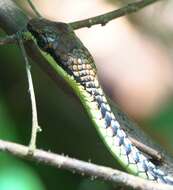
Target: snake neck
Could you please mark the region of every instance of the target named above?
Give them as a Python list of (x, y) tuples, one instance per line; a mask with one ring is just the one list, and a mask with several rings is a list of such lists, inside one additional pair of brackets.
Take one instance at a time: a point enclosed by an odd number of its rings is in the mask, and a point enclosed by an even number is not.
[(99, 83), (95, 72), (91, 68), (87, 69), (85, 65), (81, 71), (76, 73), (75, 74), (76, 81), (82, 85), (89, 96), (90, 96), (88, 104), (90, 108), (90, 112), (100, 133), (104, 140), (108, 148), (115, 157), (125, 166), (127, 170), (134, 174), (150, 180), (156, 181), (162, 183), (173, 185), (173, 178), (170, 177), (158, 168), (132, 144), (127, 135), (123, 130), (113, 114), (102, 89)]
[(132, 144), (127, 135), (123, 130), (113, 114), (102, 89), (98, 81), (95, 68), (93, 68), (94, 63), (92, 57), (88, 56), (84, 51), (80, 50), (74, 50), (72, 55), (68, 56), (68, 60), (67, 64), (69, 69), (77, 83), (85, 89), (81, 91), (83, 97), (85, 97), (85, 101), (84, 105), (87, 105), (87, 110), (89, 114), (94, 122), (95, 126), (102, 138), (105, 144), (108, 148), (114, 157), (116, 157), (119, 162), (129, 171), (135, 175), (140, 176), (144, 178), (162, 183), (173, 185), (173, 178), (172, 178), (158, 168)]

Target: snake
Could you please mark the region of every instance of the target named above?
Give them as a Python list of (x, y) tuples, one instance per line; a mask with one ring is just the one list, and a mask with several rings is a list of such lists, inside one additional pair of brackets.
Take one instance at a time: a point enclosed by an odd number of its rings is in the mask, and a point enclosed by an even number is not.
[(61, 22), (56, 22), (41, 18), (34, 18), (27, 22), (27, 35), (30, 36), (37, 46), (41, 53), (53, 68), (71, 87), (79, 98), (83, 106), (86, 110), (98, 133), (106, 146), (111, 153), (128, 172), (132, 174), (155, 182), (173, 185), (173, 177), (169, 176), (166, 172), (164, 172), (147, 158), (130, 140), (113, 113), (98, 79), (96, 66), (93, 57), (74, 32), (72, 27), (68, 24)]

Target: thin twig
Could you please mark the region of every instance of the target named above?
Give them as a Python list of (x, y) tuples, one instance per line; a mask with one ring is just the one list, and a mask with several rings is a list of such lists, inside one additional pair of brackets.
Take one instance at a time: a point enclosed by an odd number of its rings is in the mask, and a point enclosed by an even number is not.
[(20, 33), (19, 36), (19, 40), (18, 38), (20, 49), (21, 47), (22, 55), (23, 55), (26, 66), (26, 69), (28, 81), (29, 90), (31, 102), (32, 112), (32, 127), (31, 138), (29, 146), (29, 153), (32, 154), (35, 149), (36, 145), (36, 142), (37, 132), (41, 131), (41, 129), (38, 124), (37, 110), (36, 103), (35, 95), (34, 90), (33, 84), (32, 77), (30, 69), (31, 65), (30, 67), (28, 60), (23, 43), (22, 39), (21, 38)]
[(0, 38), (0, 45), (13, 44), (17, 42), (15, 33), (14, 35), (11, 35)]
[(82, 20), (70, 23), (69, 23), (72, 27), (75, 30), (84, 27), (90, 27), (94, 25), (101, 24), (102, 26), (106, 24), (110, 21), (116, 18), (127, 15), (131, 13), (133, 13), (149, 5), (158, 1), (160, 0), (139, 0), (141, 1), (134, 2), (129, 4), (124, 7), (120, 8), (120, 9), (109, 12), (108, 13), (97, 16)]
[(41, 15), (35, 7), (33, 3), (32, 4), (32, 0), (27, 0), (28, 2), (28, 3), (36, 15), (36, 16), (41, 17), (43, 17)]
[(83, 175), (90, 176), (94, 179), (98, 178), (107, 181), (111, 182), (117, 185), (120, 185), (124, 187), (130, 187), (136, 190), (173, 190), (173, 187), (168, 185), (162, 184), (157, 184), (157, 183), (134, 176), (108, 167), (101, 166), (94, 164), (70, 158), (69, 157), (56, 154), (37, 149), (35, 150), (33, 155), (32, 156), (28, 155), (28, 147), (14, 143), (1, 140), (0, 141), (0, 150), (8, 152), (16, 156), (21, 157), (25, 159), (33, 161), (47, 165), (52, 166), (59, 169), (64, 169), (74, 172), (72, 173), (77, 173), (83, 176)]
[(156, 150), (150, 147), (135, 139), (131, 137), (129, 137), (129, 138), (134, 145), (140, 150), (144, 153), (145, 153), (150, 156), (151, 156), (152, 160), (156, 161), (160, 164), (162, 163), (164, 159), (162, 155)]

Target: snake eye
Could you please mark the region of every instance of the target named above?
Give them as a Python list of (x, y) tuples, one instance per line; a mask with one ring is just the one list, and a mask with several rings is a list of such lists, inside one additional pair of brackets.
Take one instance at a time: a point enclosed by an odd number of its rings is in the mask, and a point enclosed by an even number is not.
[(39, 34), (36, 38), (38, 45), (41, 49), (46, 49), (47, 43), (47, 39), (45, 35), (41, 34)]

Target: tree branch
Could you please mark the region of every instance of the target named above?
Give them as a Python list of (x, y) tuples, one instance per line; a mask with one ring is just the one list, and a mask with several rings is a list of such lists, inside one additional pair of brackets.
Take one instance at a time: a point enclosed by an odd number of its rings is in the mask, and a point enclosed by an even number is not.
[(56, 154), (37, 149), (35, 150), (33, 155), (28, 155), (28, 147), (14, 143), (1, 140), (0, 141), (0, 150), (8, 152), (13, 155), (29, 160), (37, 162), (60, 169), (65, 169), (79, 174), (93, 177), (94, 179), (98, 178), (107, 181), (111, 182), (117, 185), (118, 184), (126, 187), (130, 187), (136, 190), (169, 190), (173, 190), (172, 186), (162, 184), (158, 184), (154, 182), (146, 180), (140, 178), (114, 169), (86, 162), (75, 159), (69, 157)]
[(33, 0), (27, 0), (28, 3), (34, 12), (37, 17), (41, 17), (41, 15), (35, 7), (32, 1)]
[(29, 150), (28, 153), (31, 154), (33, 153), (36, 147), (36, 143), (37, 135), (38, 132), (41, 132), (41, 128), (38, 123), (37, 108), (35, 94), (33, 82), (31, 71), (31, 65), (29, 63), (27, 55), (24, 46), (22, 38), (21, 40), (21, 36), (19, 33), (18, 42), (18, 43), (22, 53), (24, 59), (26, 71), (27, 76), (28, 84), (29, 89), (28, 89), (30, 96), (31, 105), (32, 111), (32, 129), (30, 142), (29, 146)]
[(70, 23), (69, 23), (72, 27), (75, 30), (84, 27), (90, 27), (94, 25), (101, 24), (103, 26), (109, 22), (110, 21), (116, 18), (130, 14), (136, 12), (141, 9), (149, 5), (158, 1), (160, 0), (139, 0), (141, 1), (134, 2), (127, 5), (117, 10), (112, 11), (105, 14), (104, 14), (97, 16), (82, 20)]
[(132, 144), (133, 144), (142, 152), (150, 156), (151, 156), (151, 160), (156, 161), (161, 164), (163, 162), (164, 158), (164, 157), (161, 153), (154, 149), (150, 147), (145, 144), (144, 144), (138, 140), (135, 139), (131, 137), (128, 138), (131, 140)]

